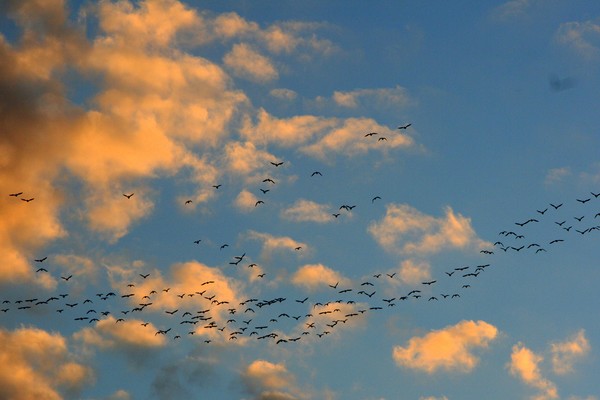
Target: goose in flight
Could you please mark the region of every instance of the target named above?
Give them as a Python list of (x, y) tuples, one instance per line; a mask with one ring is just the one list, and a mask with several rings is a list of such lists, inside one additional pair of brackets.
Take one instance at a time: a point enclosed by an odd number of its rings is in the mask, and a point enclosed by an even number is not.
[(322, 173), (318, 171), (314, 171), (311, 175), (311, 177), (317, 175), (322, 176)]
[(278, 167), (284, 164), (284, 162), (282, 161), (280, 162), (270, 162), (273, 166)]
[(191, 204), (192, 202), (192, 200), (186, 200), (185, 202), (186, 206), (187, 204)]
[(30, 202), (34, 200), (34, 198), (24, 199), (26, 198), (21, 198), (22, 201), (26, 202)]
[(212, 185), (213, 188), (218, 189), (222, 186), (222, 184), (218, 184), (216, 185)]
[(256, 200), (255, 207), (256, 207), (261, 204), (264, 204), (264, 201), (260, 200), (258, 200), (257, 202)]
[(273, 184), (275, 184), (275, 181), (270, 178), (267, 178), (262, 181), (264, 183), (269, 182)]
[(40, 259), (35, 259), (34, 261), (39, 263), (44, 262), (47, 258), (47, 256), (44, 257)]
[(407, 124), (402, 126), (398, 126), (398, 128), (396, 129), (405, 130), (413, 124), (409, 123)]
[(23, 192), (16, 192), (18, 193), (14, 193), (8, 194), (10, 195), (8, 196), (17, 197), (23, 194)]
[(128, 199), (130, 199), (134, 194), (135, 193), (127, 194), (123, 193), (123, 196), (127, 198)]

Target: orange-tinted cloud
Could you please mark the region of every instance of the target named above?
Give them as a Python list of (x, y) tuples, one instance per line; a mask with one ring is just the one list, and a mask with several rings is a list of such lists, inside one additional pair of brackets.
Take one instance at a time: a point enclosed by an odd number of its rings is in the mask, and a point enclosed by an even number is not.
[(478, 249), (488, 244), (479, 238), (472, 227), (470, 219), (454, 212), (451, 207), (446, 207), (444, 216), (438, 218), (424, 214), (407, 204), (389, 204), (387, 208), (385, 217), (379, 221), (373, 222), (369, 227), (369, 232), (382, 247), (388, 251), (409, 254), (427, 254), (436, 253), (444, 249), (452, 248), (465, 249)]
[(342, 286), (351, 284), (349, 279), (344, 277), (338, 272), (321, 264), (308, 264), (299, 268), (292, 277), (292, 282), (294, 285), (302, 287), (311, 291), (317, 290), (319, 288), (325, 288), (329, 285), (334, 285), (339, 282)]
[(511, 359), (508, 365), (509, 370), (511, 374), (519, 378), (528, 385), (539, 390), (539, 393), (531, 398), (537, 400), (545, 400), (559, 398), (558, 391), (555, 384), (542, 376), (539, 365), (543, 361), (543, 357), (535, 353), (526, 347), (521, 343), (512, 347)]
[(552, 363), (553, 369), (556, 374), (563, 375), (573, 372), (573, 364), (578, 360), (586, 356), (590, 352), (591, 347), (585, 335), (585, 330), (581, 330), (565, 341), (551, 343)]
[(55, 400), (62, 399), (64, 394), (74, 398), (82, 388), (93, 380), (93, 373), (90, 368), (76, 361), (75, 356), (69, 351), (66, 339), (57, 333), (49, 333), (43, 330), (34, 328), (21, 328), (14, 331), (7, 331), (0, 328), (0, 357), (3, 361), (0, 365), (0, 398), (16, 400), (44, 399)]
[(490, 342), (494, 340), (498, 334), (498, 329), (494, 326), (483, 321), (468, 321), (464, 320), (455, 325), (446, 327), (443, 329), (431, 332), (422, 337), (414, 337), (409, 340), (406, 346), (395, 346), (393, 350), (393, 360), (400, 366), (425, 372), (431, 374), (440, 370), (467, 372), (473, 370), (479, 361), (473, 352), (473, 348), (487, 348)]
[(281, 216), (286, 219), (299, 222), (310, 222), (323, 223), (332, 222), (332, 213), (329, 211), (330, 205), (320, 204), (309, 200), (299, 199), (292, 205), (281, 212)]

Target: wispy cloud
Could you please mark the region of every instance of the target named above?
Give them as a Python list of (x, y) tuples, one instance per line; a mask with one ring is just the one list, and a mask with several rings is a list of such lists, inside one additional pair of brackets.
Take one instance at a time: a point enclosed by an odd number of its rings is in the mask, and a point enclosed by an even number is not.
[(600, 24), (596, 21), (589, 20), (585, 21), (574, 21), (562, 23), (556, 33), (556, 38), (557, 42), (570, 48), (580, 55), (585, 59), (592, 60), (597, 60), (600, 55)]
[(552, 365), (555, 373), (561, 375), (567, 374), (573, 372), (573, 366), (575, 362), (589, 354), (591, 347), (585, 335), (585, 330), (581, 330), (566, 340), (561, 342), (557, 342), (551, 343)]
[(326, 223), (332, 221), (332, 215), (328, 208), (331, 206), (324, 204), (320, 204), (309, 200), (299, 199), (292, 205), (281, 212), (283, 218), (299, 222), (307, 222)]

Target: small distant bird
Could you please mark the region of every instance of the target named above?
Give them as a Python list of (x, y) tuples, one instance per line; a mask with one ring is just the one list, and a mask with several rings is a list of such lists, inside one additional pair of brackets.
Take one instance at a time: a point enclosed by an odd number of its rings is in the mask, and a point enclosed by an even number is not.
[(37, 272), (48, 272), (47, 269), (43, 268), (40, 268), (35, 271)]
[(123, 196), (127, 198), (128, 199), (129, 199), (135, 194), (133, 193), (129, 194), (123, 194)]
[(413, 124), (409, 123), (408, 124), (401, 126), (400, 126), (396, 129), (404, 130), (411, 126)]
[(30, 202), (34, 200), (34, 198), (24, 199), (26, 198), (21, 198), (22, 201), (26, 202)]
[(377, 200), (382, 198), (380, 196), (376, 196), (372, 198), (372, 203), (376, 200)]
[(255, 207), (256, 207), (260, 204), (264, 204), (264, 201), (260, 200), (259, 200), (255, 203)]
[(322, 173), (318, 171), (314, 171), (311, 175), (311, 177), (317, 175), (322, 176)]
[(213, 188), (218, 189), (222, 186), (222, 184), (218, 184), (216, 185), (212, 185)]
[(267, 273), (263, 273), (256, 275), (260, 278), (263, 278), (266, 274)]
[(144, 279), (145, 279), (151, 274), (147, 273), (149, 274), (138, 274)]
[(8, 194), (10, 195), (8, 196), (17, 197), (23, 194), (23, 192), (16, 192), (18, 193), (14, 193)]
[(69, 281), (72, 277), (74, 275), (68, 275), (70, 276), (66, 277), (61, 276), (61, 280), (62, 279), (66, 281)]
[(196, 240), (194, 242), (195, 244), (199, 244), (201, 241), (201, 239)]
[(267, 178), (262, 181), (264, 183), (269, 182), (273, 184), (275, 184), (275, 181), (270, 178)]
[(381, 137), (377, 140), (380, 141), (387, 141), (387, 138), (385, 137)]
[(40, 263), (43, 262), (47, 259), (47, 255), (46, 257), (44, 257), (40, 259), (36, 259), (33, 261), (38, 262)]
[(370, 132), (366, 134), (365, 133), (365, 137), (368, 137), (379, 134), (376, 132)]
[(264, 194), (265, 194), (271, 190), (269, 189), (262, 189), (261, 187), (260, 191)]
[(223, 248), (230, 246), (228, 244), (224, 244), (220, 246), (220, 249), (225, 249)]
[(294, 248), (296, 249), (294, 250), (298, 251), (302, 249), (302, 248), (303, 247), (299, 246)]
[(270, 162), (273, 166), (278, 167), (284, 164), (283, 160), (282, 162)]
[(550, 206), (551, 206), (555, 209), (556, 209), (560, 208), (563, 204), (563, 203), (556, 205), (555, 205), (551, 203), (550, 202)]
[(186, 200), (185, 202), (186, 206), (187, 204), (191, 204), (192, 202), (192, 200)]

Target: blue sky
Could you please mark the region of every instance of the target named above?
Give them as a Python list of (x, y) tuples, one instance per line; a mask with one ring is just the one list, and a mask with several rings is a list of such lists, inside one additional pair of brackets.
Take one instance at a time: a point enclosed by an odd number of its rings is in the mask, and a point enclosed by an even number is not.
[(0, 397), (10, 399), (162, 399), (185, 398), (254, 399), (539, 399), (598, 400), (598, 382), (597, 258), (600, 229), (600, 137), (597, 132), (600, 55), (600, 6), (593, 1), (527, 0), (464, 2), (329, 2), (41, 1), (9, 1), (0, 6), (0, 187), (0, 249), (5, 258), (0, 268), (0, 357)]

